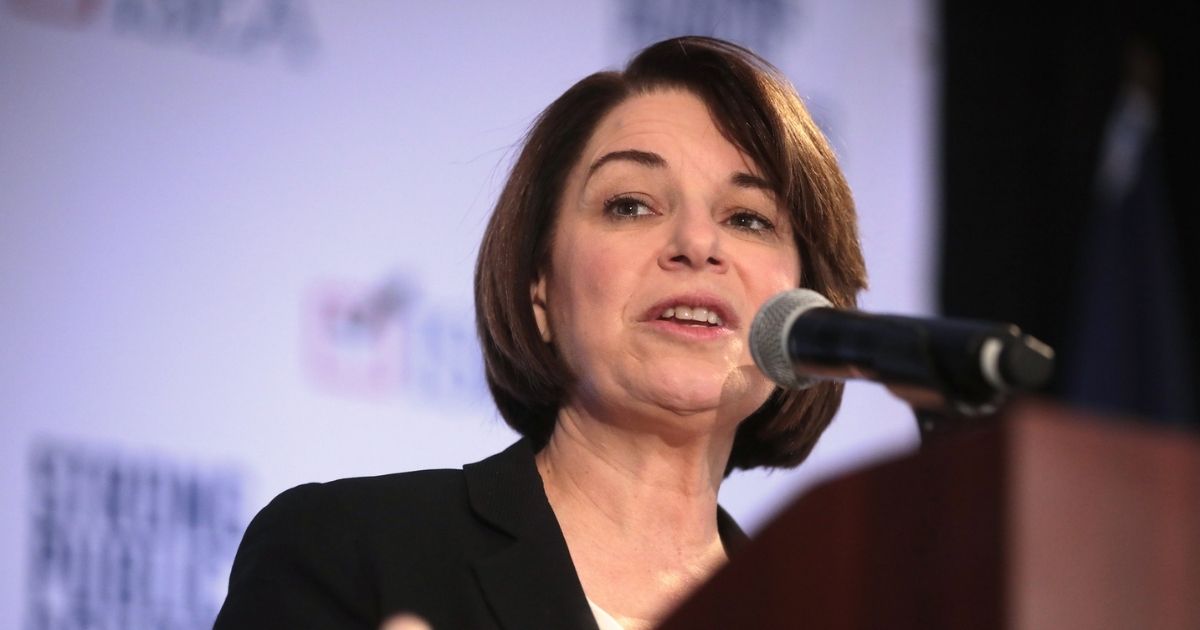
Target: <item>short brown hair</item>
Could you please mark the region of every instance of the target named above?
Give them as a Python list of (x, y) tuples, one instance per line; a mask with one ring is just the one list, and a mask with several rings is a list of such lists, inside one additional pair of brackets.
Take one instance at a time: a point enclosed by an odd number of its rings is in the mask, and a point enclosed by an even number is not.
[[(569, 372), (551, 345), (543, 342), (533, 314), (530, 289), (541, 271), (547, 269), (556, 213), (567, 177), (602, 117), (630, 96), (663, 89), (684, 89), (704, 101), (720, 131), (757, 165), (790, 215), (801, 262), (801, 285), (824, 294), (838, 307), (852, 307), (867, 281), (852, 196), (831, 149), (789, 82), (768, 62), (737, 44), (707, 37), (684, 37), (656, 43), (639, 53), (622, 72), (598, 72), (579, 81), (540, 114), (527, 135), (483, 237), (475, 275), (476, 318), (490, 390), (505, 421), (540, 449), (547, 442), (571, 382)], [(764, 404), (739, 425), (728, 468), (793, 467), (806, 458), (841, 403), (842, 384), (825, 382), (803, 391), (776, 390)]]

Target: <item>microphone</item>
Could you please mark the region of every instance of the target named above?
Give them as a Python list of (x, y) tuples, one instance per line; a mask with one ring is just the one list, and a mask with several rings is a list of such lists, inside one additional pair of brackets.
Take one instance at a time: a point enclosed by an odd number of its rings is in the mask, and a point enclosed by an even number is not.
[(785, 389), (803, 389), (823, 380), (862, 378), (890, 385), (916, 386), (936, 390), (958, 406), (969, 408), (995, 404), (1008, 393), (1034, 389), (1048, 382), (1054, 364), (1054, 350), (1012, 324), (971, 320), (878, 315), (834, 308), (822, 294), (806, 289), (794, 289), (774, 296), (758, 311), (751, 326), (749, 340), (755, 364), (774, 382)]

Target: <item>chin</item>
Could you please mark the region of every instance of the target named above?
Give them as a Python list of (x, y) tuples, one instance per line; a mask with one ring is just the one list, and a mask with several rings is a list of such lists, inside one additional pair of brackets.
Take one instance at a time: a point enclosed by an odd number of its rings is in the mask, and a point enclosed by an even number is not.
[(755, 366), (742, 366), (729, 374), (725, 381), (722, 397), (722, 407), (725, 413), (736, 418), (738, 422), (748, 417), (764, 404), (775, 389), (775, 385), (766, 378)]
[(660, 402), (662, 407), (680, 415), (691, 415), (714, 412), (718, 418), (739, 422), (752, 413), (765, 402), (772, 389), (762, 378), (750, 378), (740, 368), (724, 374), (675, 374), (661, 380), (647, 398)]

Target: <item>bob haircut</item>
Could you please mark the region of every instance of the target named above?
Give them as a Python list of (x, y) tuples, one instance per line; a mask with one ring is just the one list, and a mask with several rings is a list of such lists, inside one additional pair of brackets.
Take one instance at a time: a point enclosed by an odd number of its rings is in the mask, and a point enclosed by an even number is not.
[[(706, 104), (720, 132), (760, 168), (791, 220), (801, 263), (801, 286), (823, 293), (837, 308), (855, 307), (857, 292), (866, 287), (866, 270), (859, 243), (853, 199), (834, 154), (789, 82), (770, 63), (743, 47), (718, 39), (690, 36), (658, 42), (639, 53), (622, 72), (598, 72), (579, 81), (540, 114), (529, 131), (483, 236), (475, 274), (476, 319), (489, 387), (503, 419), (540, 450), (548, 440), (573, 378), (551, 344), (542, 341), (533, 313), (530, 288), (548, 264), (557, 210), (567, 177), (601, 119), (630, 96), (677, 88), (694, 94)], [(825, 382), (800, 392), (776, 389), (761, 407), (739, 424), (727, 470), (761, 467), (794, 467), (806, 458), (841, 403), (842, 384)]]

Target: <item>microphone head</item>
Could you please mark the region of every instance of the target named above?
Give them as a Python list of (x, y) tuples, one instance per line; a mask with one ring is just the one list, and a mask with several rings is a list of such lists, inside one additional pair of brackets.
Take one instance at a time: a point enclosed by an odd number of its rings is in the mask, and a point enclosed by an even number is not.
[(750, 329), (749, 340), (752, 357), (761, 371), (780, 387), (787, 389), (804, 389), (820, 381), (819, 379), (797, 377), (787, 350), (788, 334), (795, 319), (810, 309), (833, 307), (828, 299), (819, 293), (808, 289), (799, 288), (779, 293), (765, 302), (754, 318)]

